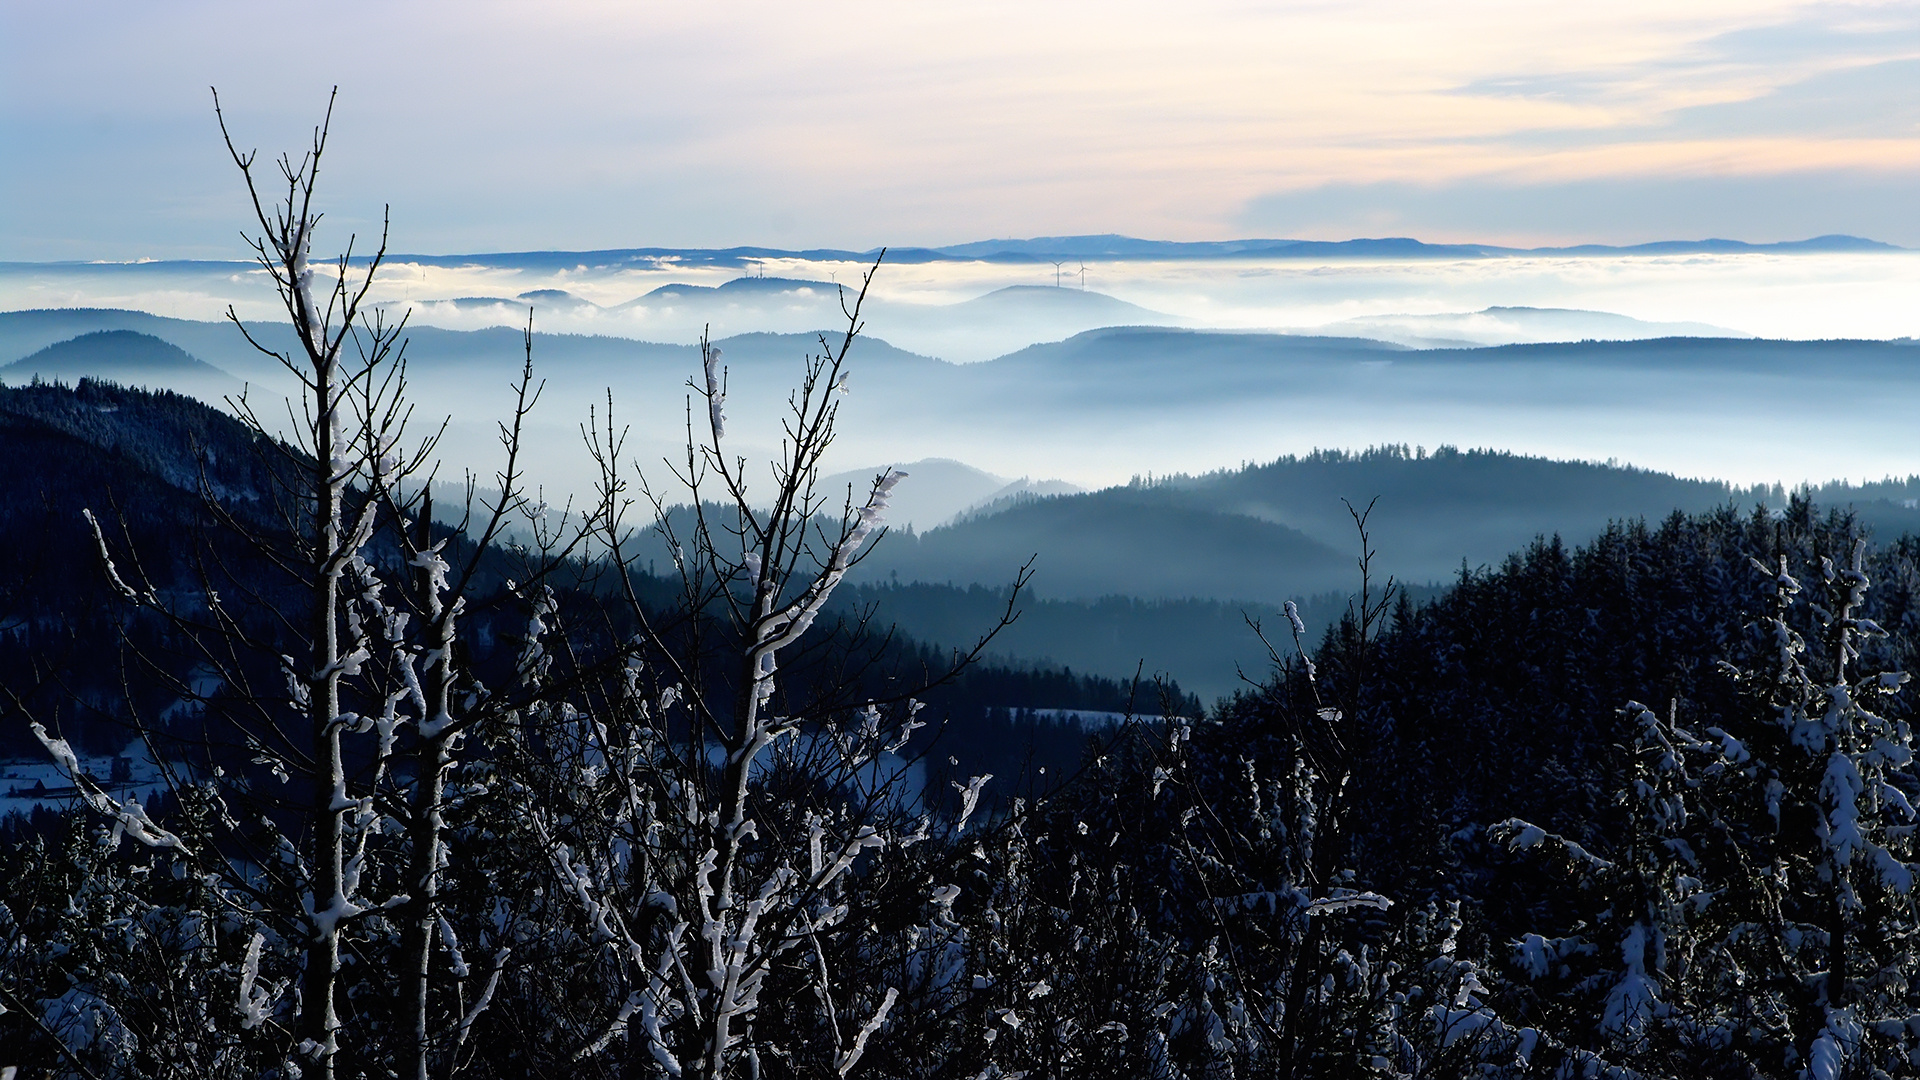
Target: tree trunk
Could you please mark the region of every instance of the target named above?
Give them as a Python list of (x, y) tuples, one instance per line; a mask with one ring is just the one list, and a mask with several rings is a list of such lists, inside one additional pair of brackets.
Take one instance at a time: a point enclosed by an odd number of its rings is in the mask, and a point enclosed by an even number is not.
[(341, 538), (341, 482), (335, 478), (335, 414), (341, 406), (327, 356), (315, 356), (316, 384), (313, 565), (314, 591), (311, 613), (311, 671), (302, 676), (310, 685), (308, 711), (316, 766), (310, 808), (313, 833), (309, 889), (311, 935), (306, 952), (299, 1034), (314, 1062), (310, 1075), (321, 1080), (333, 1080), (337, 1041), (338, 1016), (335, 995), (339, 957), (340, 918), (345, 902), (343, 809), (338, 805), (346, 783), (337, 718), (339, 711), (338, 575)]

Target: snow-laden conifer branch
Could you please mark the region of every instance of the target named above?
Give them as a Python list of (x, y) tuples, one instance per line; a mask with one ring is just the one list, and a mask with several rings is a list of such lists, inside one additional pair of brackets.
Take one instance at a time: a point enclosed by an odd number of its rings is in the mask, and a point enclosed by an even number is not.
[(1574, 871), (1583, 873), (1610, 872), (1616, 869), (1615, 863), (1594, 854), (1578, 843), (1548, 831), (1523, 819), (1511, 818), (1488, 827), (1488, 835), (1491, 840), (1517, 852), (1537, 848), (1559, 855), (1565, 866)]

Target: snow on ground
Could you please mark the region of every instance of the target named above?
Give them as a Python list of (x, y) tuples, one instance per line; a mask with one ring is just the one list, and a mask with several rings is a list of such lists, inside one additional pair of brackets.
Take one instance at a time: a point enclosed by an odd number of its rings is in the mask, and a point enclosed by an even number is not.
[(1131, 720), (1147, 725), (1157, 724), (1169, 718), (1156, 714), (1131, 714), (1120, 712), (1089, 710), (1055, 709), (1015, 709), (1015, 717), (1062, 722), (1076, 725), (1089, 732), (1100, 731), (1119, 726)]
[[(16, 812), (27, 815), (37, 806), (58, 810), (72, 809), (80, 804), (72, 784), (51, 759), (0, 759), (0, 818)], [(147, 756), (136, 751), (128, 757), (84, 756), (79, 759), (84, 770), (116, 798), (134, 797), (143, 803), (150, 797), (168, 789), (160, 767)], [(116, 761), (124, 762), (124, 772), (116, 773)]]

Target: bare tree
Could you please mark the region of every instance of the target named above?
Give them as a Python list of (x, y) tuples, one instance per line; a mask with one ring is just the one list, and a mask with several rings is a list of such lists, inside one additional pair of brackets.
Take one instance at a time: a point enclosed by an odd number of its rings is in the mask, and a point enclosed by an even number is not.
[[(207, 512), (250, 549), (244, 566), (206, 557), (191, 596), (146, 574), (136, 538), (93, 524), (103, 568), (126, 602), (176, 629), (208, 685), (141, 656), (134, 663), (206, 712), (200, 734), (181, 739), (146, 719), (135, 724), (180, 763), (168, 776), (183, 812), (163, 822), (89, 780), (65, 740), (34, 726), (94, 810), (206, 888), (184, 921), (223, 927), (174, 986), (193, 1000), (231, 1002), (223, 1067), (306, 1075), (452, 1076), (467, 1065), (488, 1009), (542, 1007), (527, 988), (545, 978), (571, 987), (538, 1034), (563, 1040), (574, 1061), (703, 1076), (757, 1075), (765, 1055), (845, 1077), (858, 1069), (904, 994), (927, 994), (924, 960), (953, 929), (952, 843), (980, 802), (984, 776), (961, 786), (958, 813), (939, 814), (928, 794), (918, 695), (975, 660), (1013, 613), (1027, 570), (1019, 570), (999, 625), (939, 667), (876, 680), (893, 640), (867, 610), (835, 614), (833, 594), (877, 541), (899, 470), (883, 470), (862, 493), (821, 487), (872, 270), (842, 303), (847, 324), (804, 363), (763, 497), (757, 471), (726, 451), (726, 368), (709, 340), (689, 400), (687, 451), (666, 489), (651, 488), (628, 462), (612, 408), (583, 427), (600, 479), (587, 512), (545, 520), (519, 468), (522, 425), (538, 400), (530, 325), (488, 499), (470, 476), (459, 525), (435, 528), (432, 499), (438, 430), (411, 437), (403, 318), (390, 321), (368, 297), (386, 256), (386, 227), (370, 253), (316, 261), (317, 189), (332, 107), (305, 150), (263, 168), (234, 142), (215, 100), (230, 156), (247, 183), (256, 229), (249, 241), (287, 316), (281, 332), (232, 322), (298, 384), (282, 424), (245, 395), (231, 403), (269, 464), (271, 524), (240, 514), (203, 480)], [(466, 619), (494, 600), (520, 611), (524, 630), (510, 671), (482, 675), (467, 658)], [(649, 595), (641, 542), (649, 531), (679, 555), (672, 603)], [(544, 856), (516, 863), (508, 838)]]
[[(489, 1001), (509, 952), (503, 946), (481, 971), (464, 964), (439, 900), (448, 777), (464, 737), (519, 703), (491, 695), (458, 661), (459, 627), (497, 539), (530, 509), (518, 464), (521, 426), (540, 395), (531, 368), (531, 326), (509, 420), (499, 426), (506, 462), (493, 478), (497, 497), (477, 501), (471, 476), (463, 521), (434, 534), (431, 498), (437, 431), (409, 444), (404, 318), (392, 323), (366, 299), (387, 252), (385, 226), (372, 254), (356, 260), (353, 238), (331, 262), (315, 264), (316, 192), (333, 106), (301, 156), (283, 155), (267, 175), (232, 140), (215, 97), (229, 154), (246, 181), (258, 230), (248, 241), (286, 311), (292, 346), (229, 317), (250, 342), (294, 377), (300, 398), (287, 403), (286, 443), (246, 395), (230, 403), (269, 462), (276, 490), (259, 493), (278, 510), (273, 526), (239, 518), (203, 480), (205, 504), (220, 526), (246, 540), (253, 553), (245, 568), (202, 562), (198, 597), (157, 588), (140, 567), (136, 544), (114, 552), (96, 520), (93, 533), (109, 577), (128, 601), (172, 624), (213, 678), (214, 692), (175, 679), (175, 692), (210, 709), (203, 737), (171, 747), (193, 763), (168, 777), (178, 797), (204, 807), (168, 829), (90, 782), (67, 744), (36, 723), (33, 729), (116, 832), (169, 851), (214, 885), (213, 895), (252, 940), (223, 968), (254, 1050), (308, 1076), (333, 1077), (347, 1059), (355, 1072), (453, 1073), (459, 1046)], [(347, 956), (394, 971), (391, 1013), (345, 1002), (341, 972)], [(572, 547), (535, 525), (544, 560), (533, 578), (565, 560)], [(140, 734), (167, 746), (168, 732), (145, 724)]]
[[(586, 634), (556, 633), (569, 652), (564, 668), (528, 677), (572, 680), (577, 692), (538, 715), (544, 744), (576, 747), (532, 758), (550, 773), (530, 821), (574, 903), (583, 941), (606, 956), (605, 975), (626, 989), (597, 1020), (582, 1016), (577, 1060), (598, 1060), (632, 1041), (645, 1047), (649, 1067), (671, 1075), (758, 1075), (763, 1056), (809, 1059), (842, 1076), (855, 1069), (903, 990), (845, 970), (872, 940), (873, 903), (856, 901), (875, 859), (893, 859), (932, 836), (933, 816), (922, 806), (913, 735), (922, 725), (912, 696), (978, 658), (992, 631), (938, 672), (916, 672), (907, 689), (861, 696), (860, 667), (884, 652), (888, 636), (868, 625), (869, 611), (841, 620), (827, 615), (835, 589), (878, 539), (889, 496), (905, 474), (884, 469), (861, 495), (820, 489), (821, 464), (832, 442), (871, 271), (843, 305), (846, 327), (831, 339), (823, 335), (788, 400), (780, 456), (770, 464), (770, 490), (760, 498), (747, 460), (726, 454), (727, 373), (719, 349), (703, 339), (701, 378), (690, 382), (687, 450), (665, 490), (650, 486), (624, 458), (625, 432), (609, 414), (586, 431), (600, 475), (593, 532), (618, 602), (623, 641), (608, 657), (584, 657), (571, 644)], [(782, 685), (781, 658), (836, 636), (853, 666), (803, 689)], [(677, 602), (665, 613), (640, 595), (649, 530), (675, 554)], [(932, 888), (908, 897), (923, 924), (938, 923), (954, 895)], [(584, 692), (592, 672), (618, 677), (603, 693)], [(767, 1007), (784, 1018), (762, 1023)]]

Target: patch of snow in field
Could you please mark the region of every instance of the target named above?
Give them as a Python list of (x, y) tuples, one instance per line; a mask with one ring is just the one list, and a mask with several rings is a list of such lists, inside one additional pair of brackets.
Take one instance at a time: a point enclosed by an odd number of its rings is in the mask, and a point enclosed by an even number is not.
[[(55, 810), (69, 810), (81, 805), (71, 782), (51, 759), (0, 760), (0, 818), (12, 813), (28, 814), (40, 805)], [(123, 759), (126, 763), (126, 780), (116, 782), (113, 778), (115, 757), (111, 756), (89, 756), (80, 758), (82, 768), (110, 794), (119, 799), (134, 797), (143, 803), (168, 788), (159, 766), (144, 754), (136, 753)]]

